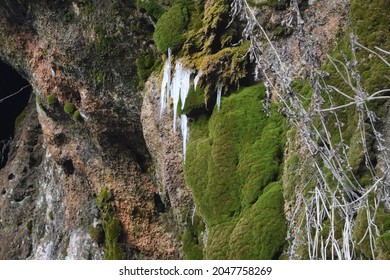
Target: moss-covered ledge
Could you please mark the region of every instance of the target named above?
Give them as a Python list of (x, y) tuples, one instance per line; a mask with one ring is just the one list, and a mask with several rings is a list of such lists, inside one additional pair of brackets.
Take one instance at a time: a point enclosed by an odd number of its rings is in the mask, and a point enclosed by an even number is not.
[[(263, 83), (240, 90), (238, 93), (223, 98), (220, 111), (215, 108), (213, 113), (209, 119), (204, 116), (197, 118), (191, 125), (191, 136), (187, 147), (187, 159), (185, 165), (185, 173), (186, 181), (192, 189), (199, 214), (205, 222), (208, 234), (207, 243), (204, 250), (204, 258), (211, 259), (272, 259), (279, 258), (285, 243), (286, 227), (283, 209), (283, 200), (282, 189), (279, 183), (281, 166), (283, 159), (286, 127), (284, 118), (277, 112), (277, 104), (272, 104), (269, 117), (264, 110), (262, 101), (265, 97), (265, 88)], [(193, 255), (192, 252), (185, 251), (185, 255)]]

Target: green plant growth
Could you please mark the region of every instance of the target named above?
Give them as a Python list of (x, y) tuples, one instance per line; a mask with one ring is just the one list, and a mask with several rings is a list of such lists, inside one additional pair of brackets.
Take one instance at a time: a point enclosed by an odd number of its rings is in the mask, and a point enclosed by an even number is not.
[(216, 53), (208, 55), (203, 54), (197, 59), (195, 59), (190, 56), (184, 59), (189, 60), (188, 64), (193, 63), (195, 67), (203, 72), (203, 83), (201, 84), (205, 93), (205, 103), (211, 97), (215, 96), (215, 87), (216, 77), (226, 85), (232, 87), (238, 87), (241, 80), (248, 75), (248, 61), (246, 55), (250, 44), (249, 41), (245, 41), (241, 46), (224, 48)]
[(137, 8), (142, 12), (144, 12), (149, 16), (155, 21), (157, 21), (165, 11), (164, 7), (163, 7), (160, 2), (162, 1), (154, 0), (137, 0)]
[[(122, 232), (122, 228), (119, 219), (115, 216), (114, 209), (111, 203), (112, 196), (108, 188), (103, 188), (100, 192), (96, 199), (97, 205), (100, 212), (102, 223), (102, 228), (104, 232), (104, 238), (105, 259), (110, 260), (120, 260), (125, 258), (124, 244), (120, 242)], [(96, 241), (103, 239), (103, 237), (98, 235), (100, 233), (90, 229), (91, 238), (95, 238)]]
[(75, 109), (75, 107), (73, 103), (67, 102), (69, 103), (65, 103), (64, 107), (64, 111), (66, 114), (70, 114), (69, 115), (74, 113)]
[[(209, 234), (205, 258), (233, 258), (237, 256), (241, 258), (277, 258), (284, 243), (284, 238), (286, 231), (283, 211), (283, 205), (279, 202), (282, 197), (282, 191), (279, 185), (272, 187), (270, 193), (275, 200), (270, 202), (273, 206), (266, 205), (263, 196), (268, 185), (279, 180), (279, 172), (283, 157), (286, 127), (284, 119), (278, 114), (276, 105), (272, 104), (269, 118), (265, 112), (261, 101), (265, 96), (265, 86), (261, 84), (245, 88), (239, 92), (222, 99), (221, 108), (219, 112), (215, 109), (210, 119), (201, 117), (191, 124), (191, 136), (187, 147), (187, 159), (185, 165), (185, 173), (186, 181), (192, 189), (199, 212), (206, 222)], [(240, 227), (248, 228), (252, 226), (254, 230), (251, 234), (258, 236), (267, 236), (272, 233), (277, 237), (272, 244), (265, 244), (266, 238), (254, 238), (245, 245), (260, 248), (257, 252), (234, 253), (232, 249), (236, 243), (234, 232), (241, 232)], [(274, 214), (261, 216), (263, 226), (272, 221), (276, 227), (257, 227), (252, 224), (249, 217), (254, 216), (257, 211), (266, 208), (275, 209)], [(275, 233), (276, 228), (281, 231)]]
[(104, 71), (98, 70), (93, 70), (92, 74), (92, 78), (95, 84), (101, 84), (99, 83), (103, 82), (105, 75)]
[(67, 236), (64, 243), (64, 246), (61, 253), (64, 258), (67, 256), (67, 252), (70, 242), (70, 236)]
[(175, 4), (165, 13), (160, 17), (156, 24), (155, 33), (154, 31), (153, 37), (158, 49), (162, 53), (166, 53), (169, 47), (173, 51), (177, 51), (181, 47), (184, 42), (185, 38), (185, 34), (188, 22), (188, 12), (186, 8), (179, 4)]
[(96, 225), (96, 228), (94, 225), (90, 225), (89, 232), (89, 236), (90, 234), (91, 239), (99, 245), (103, 245), (104, 244), (105, 236), (104, 231), (101, 225)]
[[(380, 234), (376, 240), (377, 251), (376, 249), (374, 253), (378, 259), (387, 259), (390, 255), (390, 241), (389, 237), (390, 227), (390, 222), (389, 215), (386, 211), (383, 205), (381, 205), (378, 210), (376, 215), (375, 224)], [(360, 257), (366, 259), (371, 259), (373, 258), (371, 250), (370, 240), (367, 237), (366, 231), (368, 226), (367, 215), (366, 209), (362, 208), (357, 215), (354, 233), (354, 237), (357, 242), (356, 246), (356, 250)], [(370, 198), (371, 203), (373, 204), (373, 198)]]
[(185, 230), (182, 236), (183, 250), (185, 253), (185, 259), (194, 260), (198, 260), (203, 259), (203, 237), (205, 226), (202, 220), (196, 213), (194, 217), (189, 216), (187, 217)]
[(160, 64), (160, 60), (158, 60), (154, 54), (149, 54), (140, 57), (136, 59), (137, 74), (141, 85), (143, 85), (153, 71), (154, 71), (158, 68)]
[(185, 104), (184, 109), (184, 113), (189, 114), (197, 109), (204, 108), (205, 106), (205, 101), (204, 92), (202, 88), (198, 86), (196, 90), (196, 92), (193, 87), (191, 87), (187, 98)]
[(82, 117), (81, 118), (80, 111), (78, 109), (74, 111), (73, 116), (74, 117), (72, 117), (74, 121), (80, 121)]
[(95, 46), (96, 50), (96, 54), (102, 56), (107, 54), (111, 51), (114, 46), (114, 39), (107, 31), (105, 27), (101, 25), (97, 25), (95, 28), (95, 32), (97, 37)]
[(259, 198), (251, 207), (244, 212), (241, 218), (236, 225), (231, 235), (229, 244), (230, 248), (229, 259), (270, 259), (281, 255), (285, 241), (287, 228), (283, 211), (284, 201), (282, 193), (282, 187), (280, 182), (272, 182), (264, 190), (263, 194)]
[(210, 3), (206, 9), (205, 8), (203, 22), (204, 26), (203, 31), (208, 34), (212, 30), (216, 30), (219, 26), (221, 22), (225, 19), (228, 14), (230, 10), (230, 6), (228, 2), (229, 1), (221, 0), (215, 0), (211, 2)]
[(51, 93), (47, 98), (47, 104), (50, 106), (52, 106), (56, 104), (57, 102), (58, 104), (58, 99), (56, 95), (53, 93)]
[[(322, 69), (330, 74), (322, 80), (327, 84), (335, 87), (353, 99), (356, 94), (337, 71), (336, 67), (345, 75), (344, 65), (355, 67), (360, 76), (360, 85), (356, 82), (355, 77), (351, 77), (352, 84), (357, 88), (362, 86), (369, 95), (380, 89), (390, 88), (390, 82), (387, 77), (388, 67), (380, 59), (363, 48), (356, 48), (355, 53), (351, 52), (350, 33), (356, 34), (359, 43), (373, 50), (378, 46), (385, 50), (390, 50), (390, 32), (384, 32), (388, 26), (390, 16), (387, 10), (380, 8), (389, 4), (386, 0), (367, 1), (361, 0), (351, 0), (350, 14), (352, 25), (345, 31), (340, 31), (338, 35), (339, 40), (336, 46), (329, 54), (334, 60), (334, 65), (328, 60)], [(345, 155), (348, 159), (350, 166), (346, 167), (346, 160), (344, 160), (345, 168), (351, 171), (347, 174), (353, 183), (356, 178), (362, 187), (372, 186), (373, 177), (366, 164), (367, 157), (364, 151), (360, 126), (365, 130), (364, 143), (368, 151), (367, 155), (372, 162), (376, 162), (375, 137), (367, 116), (363, 123), (359, 123), (359, 112), (364, 106), (357, 108), (356, 104), (336, 110), (336, 114), (324, 112), (323, 117), (327, 132), (330, 137), (330, 143), (317, 143), (321, 146), (330, 145), (341, 154), (340, 143), (348, 147)], [(376, 214), (374, 222), (380, 234), (376, 239), (377, 250), (372, 254), (369, 236), (367, 232), (368, 225), (366, 208), (361, 209), (357, 214), (355, 221), (354, 234), (356, 257), (365, 259), (378, 258), (385, 258), (389, 254), (386, 234), (389, 230), (389, 215), (381, 206)], [(307, 197), (315, 184), (309, 184), (308, 174), (312, 174), (313, 170), (307, 163), (297, 160), (298, 152), (290, 157), (286, 164), (286, 170), (285, 193), (288, 204), (294, 200), (294, 187), (300, 189), (305, 188), (305, 196)], [(387, 117), (389, 101), (385, 100), (366, 102), (367, 107), (377, 116), (376, 127), (381, 128), (384, 124), (382, 120)], [(306, 109), (313, 104), (309, 102), (314, 91), (308, 80), (296, 80), (293, 84), (294, 91), (304, 98), (303, 103)], [(335, 91), (328, 92), (322, 91), (321, 95), (324, 99), (323, 108), (335, 107), (350, 103), (350, 99)], [(329, 170), (320, 162), (320, 166), (325, 174), (325, 179), (330, 186), (336, 186), (335, 179)], [(325, 130), (322, 126), (319, 118), (315, 119), (317, 130), (324, 134)], [(343, 219), (339, 218), (335, 222), (336, 229), (343, 227)], [(322, 233), (325, 239), (327, 227), (327, 221), (324, 221)], [(304, 175), (294, 174), (294, 170), (306, 170)], [(370, 197), (368, 209), (373, 209), (374, 200)], [(296, 137), (289, 137), (290, 142), (296, 141)], [(308, 248), (298, 248), (300, 252)], [(341, 129), (336, 125), (337, 123), (341, 123)], [(356, 54), (356, 65), (353, 61)], [(341, 233), (338, 240), (342, 241)]]

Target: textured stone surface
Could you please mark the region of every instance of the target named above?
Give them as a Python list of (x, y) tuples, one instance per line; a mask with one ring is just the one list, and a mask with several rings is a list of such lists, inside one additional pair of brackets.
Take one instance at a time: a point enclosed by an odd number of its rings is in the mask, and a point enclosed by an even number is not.
[[(33, 86), (38, 105), (34, 114), (35, 101), (31, 102), (31, 115), (27, 119), (38, 127), (31, 136), (26, 124), (21, 124), (23, 131), (14, 138), (13, 148), (19, 140), (27, 143), (11, 150), (12, 158), (1, 172), (2, 204), (1, 258), (76, 258), (103, 258), (103, 248), (92, 241), (89, 235), (89, 227), (100, 218), (94, 199), (102, 188), (107, 187), (114, 197), (113, 206), (123, 228), (121, 239), (126, 245), (126, 258), (179, 258), (181, 245), (175, 240), (170, 219), (161, 215), (157, 184), (147, 172), (150, 164), (149, 154), (143, 138), (140, 117), (142, 97), (138, 90), (135, 62), (137, 57), (154, 50), (150, 45), (151, 35), (150, 28), (132, 4), (121, 1), (56, 1), (30, 2), (28, 14), (17, 22), (7, 21), (6, 17), (0, 17), (0, 36), (3, 42), (0, 50), (0, 56), (26, 77)], [(82, 119), (75, 121), (62, 108), (67, 103), (72, 103), (80, 111)], [(58, 101), (49, 105), (47, 97), (53, 93)], [(25, 212), (33, 211), (34, 217), (24, 216)], [(13, 180), (7, 180), (11, 172), (16, 176)], [(22, 169), (32, 161), (34, 166)], [(0, 13), (5, 13), (1, 6)]]

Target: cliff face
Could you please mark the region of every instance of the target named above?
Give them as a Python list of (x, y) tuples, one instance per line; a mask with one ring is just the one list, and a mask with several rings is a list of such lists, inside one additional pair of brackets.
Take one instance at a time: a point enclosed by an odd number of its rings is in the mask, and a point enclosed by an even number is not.
[[(389, 50), (388, 14), (377, 7), (388, 7), (388, 1), (376, 0), (371, 5), (358, 0), (344, 1), (210, 1), (87, 1), (19, 1), (2, 1), (0, 5), (0, 56), (30, 82), (34, 95), (26, 109), (26, 115), (15, 131), (6, 166), (0, 170), (0, 259), (117, 259), (121, 258), (140, 259), (214, 258), (228, 259), (317, 258), (389, 258), (388, 159), (388, 101), (370, 99), (370, 95), (388, 87), (387, 53), (377, 49)], [(359, 47), (357, 41), (370, 49)], [(341, 107), (341, 111), (327, 109)]]
[[(72, 1), (23, 2), (19, 1), (13, 9), (2, 7), (2, 13), (7, 15), (1, 21), (2, 58), (13, 66), (28, 79), (32, 86), (35, 97), (31, 101), (29, 107), (31, 114), (18, 129), (6, 168), (2, 169), (2, 219), (1, 228), (2, 244), (1, 258), (102, 258), (104, 250), (116, 252), (115, 259), (124, 255), (130, 258), (180, 258), (180, 246), (164, 218), (165, 210), (155, 182), (149, 171), (152, 162), (143, 137), (140, 120), (142, 97), (139, 90), (135, 62), (136, 58), (154, 50), (151, 44), (151, 27), (133, 5), (120, 1), (100, 2)], [(104, 205), (97, 205), (96, 201), (101, 191), (107, 189), (112, 197), (104, 200)], [(103, 210), (108, 206), (115, 215), (105, 215)], [(117, 217), (120, 222), (120, 227), (113, 229)], [(18, 194), (22, 197), (16, 201), (13, 197)], [(19, 141), (25, 141), (23, 145), (16, 146)], [(29, 127), (35, 128), (32, 132), (27, 132)], [(18, 14), (24, 8), (26, 13)], [(35, 162), (29, 167), (29, 160)]]

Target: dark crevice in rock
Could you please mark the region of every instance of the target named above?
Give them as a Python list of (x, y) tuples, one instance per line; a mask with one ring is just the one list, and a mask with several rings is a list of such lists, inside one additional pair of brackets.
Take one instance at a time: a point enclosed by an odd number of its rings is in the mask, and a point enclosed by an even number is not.
[(71, 159), (66, 159), (68, 160), (64, 160), (61, 164), (66, 175), (72, 175), (74, 173), (75, 169), (73, 165), (73, 163)]
[(155, 193), (153, 198), (155, 206), (155, 208), (158, 213), (162, 213), (166, 211), (166, 207), (162, 201), (161, 196), (159, 194)]
[(19, 123), (30, 98), (31, 92), (31, 87), (28, 87), (29, 83), (16, 71), (12, 67), (0, 60), (0, 78), (1, 76), (0, 85), (1, 90), (0, 93), (0, 164), (0, 169), (6, 165), (8, 158), (9, 147), (11, 140), (14, 136), (15, 125)]

